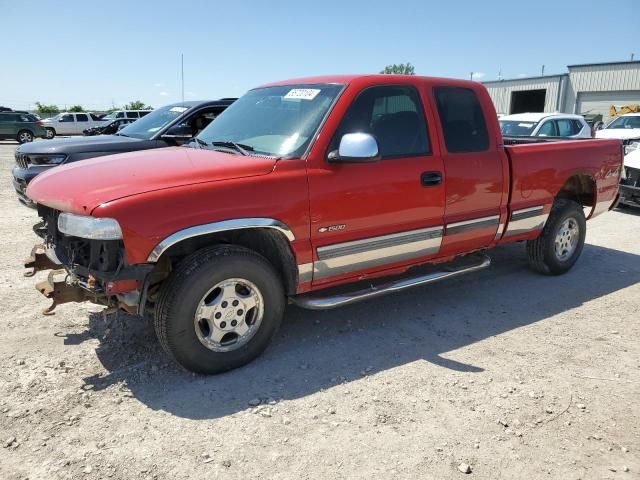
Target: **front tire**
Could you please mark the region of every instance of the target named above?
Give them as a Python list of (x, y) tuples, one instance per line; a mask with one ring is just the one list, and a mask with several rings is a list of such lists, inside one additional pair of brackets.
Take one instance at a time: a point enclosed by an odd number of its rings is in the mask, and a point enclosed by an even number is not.
[(563, 274), (570, 270), (578, 259), (582, 251), (586, 235), (586, 222), (583, 209), (577, 202), (565, 199), (558, 199), (554, 203), (548, 219), (542, 232), (537, 239), (527, 241), (527, 252), (530, 267), (534, 270), (547, 275), (558, 275)]
[(17, 135), (16, 140), (21, 144), (32, 142), (34, 139), (33, 133), (31, 131), (27, 130), (20, 130)]
[(48, 139), (52, 139), (55, 137), (56, 133), (54, 129), (49, 127), (46, 127), (46, 131), (45, 138)]
[(167, 353), (178, 363), (186, 369), (196, 373), (214, 374), (240, 367), (252, 361), (266, 349), (279, 328), (283, 315), (285, 304), (284, 290), (278, 274), (270, 263), (262, 256), (246, 248), (234, 246), (215, 246), (198, 251), (184, 259), (161, 286), (155, 311), (154, 325), (159, 341)]

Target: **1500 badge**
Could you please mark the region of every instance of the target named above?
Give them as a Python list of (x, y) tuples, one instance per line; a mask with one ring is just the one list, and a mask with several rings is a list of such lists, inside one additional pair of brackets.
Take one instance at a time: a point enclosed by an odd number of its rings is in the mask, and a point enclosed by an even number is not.
[(338, 231), (343, 230), (346, 228), (346, 224), (339, 224), (337, 225), (333, 225), (319, 228), (318, 232), (322, 233)]

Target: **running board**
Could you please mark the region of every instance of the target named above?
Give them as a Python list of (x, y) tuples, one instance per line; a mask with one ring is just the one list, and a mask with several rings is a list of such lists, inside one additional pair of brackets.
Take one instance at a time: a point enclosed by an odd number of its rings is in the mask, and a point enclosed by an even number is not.
[(400, 279), (363, 289), (350, 292), (344, 292), (333, 295), (323, 296), (317, 293), (299, 295), (290, 297), (290, 302), (302, 308), (313, 310), (326, 310), (344, 306), (385, 295), (405, 290), (414, 287), (427, 284), (473, 272), (489, 267), (492, 259), (485, 255), (472, 255), (464, 258), (472, 261), (461, 266), (457, 266), (450, 264), (443, 264), (440, 270), (407, 278)]

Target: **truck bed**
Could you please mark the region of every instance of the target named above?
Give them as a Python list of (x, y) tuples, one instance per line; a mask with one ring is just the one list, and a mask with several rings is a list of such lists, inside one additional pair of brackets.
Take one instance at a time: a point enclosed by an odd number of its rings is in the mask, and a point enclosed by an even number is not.
[(505, 150), (511, 166), (510, 207), (515, 210), (537, 204), (551, 204), (556, 193), (573, 177), (589, 177), (598, 182), (598, 186), (593, 188), (595, 198), (589, 199), (598, 208), (592, 210), (591, 217), (595, 214), (597, 209), (607, 209), (613, 202), (617, 192), (620, 172), (621, 145), (619, 140), (589, 139), (574, 139), (568, 140), (555, 137), (534, 138), (532, 142), (525, 138), (516, 138), (504, 138)]
[[(503, 141), (504, 145), (530, 144), (535, 143), (545, 143), (563, 141), (567, 141), (568, 139), (565, 137), (542, 137), (536, 136), (532, 137), (516, 136), (504, 136)], [(569, 140), (583, 141), (596, 140), (593, 138), (573, 138)]]

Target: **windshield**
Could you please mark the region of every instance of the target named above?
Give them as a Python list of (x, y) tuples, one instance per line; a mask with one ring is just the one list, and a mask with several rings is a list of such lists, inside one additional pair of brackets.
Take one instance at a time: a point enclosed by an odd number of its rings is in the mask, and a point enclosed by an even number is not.
[(628, 117), (620, 117), (616, 119), (607, 126), (606, 125), (605, 129), (636, 129), (640, 128), (640, 116), (630, 116)]
[(116, 116), (117, 112), (112, 112), (106, 115), (101, 118), (102, 121), (108, 121), (116, 119)]
[(343, 86), (332, 84), (305, 84), (261, 88), (252, 90), (236, 101), (199, 134), (197, 138), (211, 145), (216, 142), (234, 142), (257, 154), (281, 157), (299, 157), (303, 155), (323, 119), (341, 90)]
[(149, 139), (154, 135), (162, 128), (189, 109), (191, 107), (170, 105), (159, 108), (130, 124), (118, 132), (121, 135), (142, 139)]
[(515, 121), (511, 120), (499, 120), (502, 135), (507, 136), (531, 136), (538, 122)]

